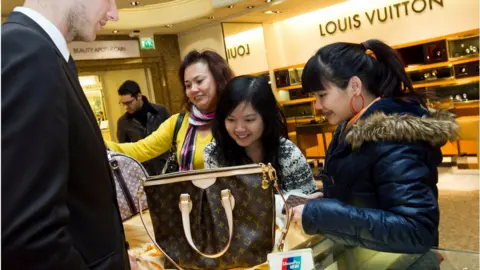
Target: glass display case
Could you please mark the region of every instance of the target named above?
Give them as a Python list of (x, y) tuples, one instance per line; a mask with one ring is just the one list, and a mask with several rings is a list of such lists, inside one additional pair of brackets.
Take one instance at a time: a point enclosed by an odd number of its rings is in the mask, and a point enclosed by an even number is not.
[(315, 236), (292, 249), (296, 250), (310, 248), (314, 259), (315, 269), (336, 270), (381, 270), (394, 269), (403, 270), (407, 269), (411, 270), (444, 269), (452, 270), (456, 269), (467, 270), (479, 269), (480, 266), (479, 261), (480, 258), (479, 253), (468, 251), (441, 249), (433, 249), (424, 254), (408, 254), (380, 252), (357, 247), (347, 247), (320, 236)]
[(420, 70), (416, 71), (408, 72), (408, 75), (413, 83), (420, 83), (433, 81), (438, 80), (445, 80), (454, 78), (454, 71), (452, 66), (443, 66), (445, 67), (440, 67), (436, 68)]
[(303, 68), (290, 68), (292, 69), (288, 69), (289, 74), (289, 78), (290, 84), (291, 86), (296, 85), (301, 85), (301, 81), (303, 70)]
[(448, 44), (448, 53), (450, 60), (479, 55), (479, 35), (473, 35), (475, 36), (461, 37), (447, 40)]
[(291, 104), (285, 104), (281, 107), (284, 113), (286, 118), (290, 120), (292, 119), (296, 119), (309, 118), (315, 117), (315, 113), (314, 108), (312, 104), (312, 102), (303, 102), (305, 103)]
[(428, 102), (431, 107), (439, 109), (452, 110), (455, 108), (455, 105), (459, 105), (465, 103), (469, 103), (474, 102), (478, 103), (479, 97), (479, 85), (477, 81), (472, 83), (456, 85), (449, 85), (433, 87), (425, 88), (420, 90), (427, 96)]
[(289, 72), (288, 70), (279, 70), (281, 71), (277, 71), (274, 73), (275, 75), (276, 84), (277, 88), (285, 87), (290, 85)]
[(406, 47), (397, 49), (397, 51), (403, 60), (406, 66), (414, 65), (427, 64), (442, 62), (447, 61), (447, 48), (445, 40), (438, 41)]
[(477, 61), (470, 61), (472, 62), (468, 62), (454, 65), (455, 77), (456, 78), (465, 78), (470, 77), (479, 76), (479, 62)]

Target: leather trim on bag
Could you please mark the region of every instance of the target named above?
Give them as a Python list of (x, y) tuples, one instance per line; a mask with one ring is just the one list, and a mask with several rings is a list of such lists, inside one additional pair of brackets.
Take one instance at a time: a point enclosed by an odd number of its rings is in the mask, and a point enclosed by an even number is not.
[(158, 185), (175, 183), (188, 181), (203, 180), (201, 181), (210, 180), (216, 178), (234, 176), (240, 175), (251, 174), (262, 173), (262, 168), (256, 165), (254, 166), (249, 166), (250, 168), (247, 167), (246, 169), (240, 168), (233, 170), (227, 171), (219, 169), (210, 169), (202, 170), (205, 172), (197, 171), (192, 171), (180, 173), (178, 176), (173, 176), (173, 174), (169, 174), (167, 178), (162, 176), (158, 177), (154, 177), (147, 179), (147, 181), (143, 183), (143, 186), (153, 186)]
[(216, 182), (216, 178), (211, 178), (213, 179), (202, 179), (201, 181), (197, 180), (192, 181), (192, 183), (193, 185), (203, 189), (205, 189), (209, 187), (215, 183)]

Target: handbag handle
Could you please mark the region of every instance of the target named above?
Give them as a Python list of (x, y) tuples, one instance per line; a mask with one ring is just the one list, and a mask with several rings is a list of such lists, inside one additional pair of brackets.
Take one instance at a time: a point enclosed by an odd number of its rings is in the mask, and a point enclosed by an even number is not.
[(140, 185), (137, 194), (139, 196), (137, 196), (139, 207), (140, 218), (143, 225), (150, 239), (155, 246), (174, 266), (180, 270), (183, 270), (172, 258), (168, 256), (168, 255), (157, 243), (154, 239), (153, 235), (152, 234), (148, 229), (144, 220), (143, 215), (143, 211), (144, 211), (142, 203), (142, 199), (141, 199), (144, 192), (143, 187), (144, 186)]
[(192, 209), (193, 205), (189, 194), (181, 194), (180, 197), (179, 207), (182, 214), (182, 221), (185, 235), (190, 246), (199, 254), (204, 257), (209, 258), (218, 258), (226, 253), (230, 246), (233, 235), (233, 211), (235, 203), (234, 197), (232, 195), (230, 190), (226, 189), (221, 191), (221, 199), (222, 205), (225, 210), (228, 225), (229, 229), (229, 239), (227, 244), (224, 249), (217, 253), (213, 254), (207, 254), (200, 251), (195, 245), (193, 241), (191, 233), (190, 220), (190, 213)]

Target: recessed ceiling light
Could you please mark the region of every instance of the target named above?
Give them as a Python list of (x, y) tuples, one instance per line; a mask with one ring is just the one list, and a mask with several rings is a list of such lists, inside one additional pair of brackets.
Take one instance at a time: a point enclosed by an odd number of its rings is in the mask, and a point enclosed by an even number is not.
[(141, 3), (138, 1), (133, 1), (129, 3), (131, 4), (129, 5), (133, 6), (137, 6)]
[(230, 9), (234, 7), (234, 5), (229, 5), (228, 8), (230, 8)]
[(112, 33), (116, 34), (120, 31), (117, 30), (113, 30)]
[(263, 12), (266, 14), (277, 14), (282, 13), (280, 11), (276, 11), (268, 10)]
[(265, 0), (266, 3), (268, 3), (272, 2), (272, 0)]
[(255, 6), (250, 6), (252, 5), (246, 7), (249, 9), (255, 8), (253, 7)]
[(172, 28), (174, 26), (171, 24), (169, 24), (164, 26), (167, 28)]
[(212, 16), (210, 16), (206, 18), (210, 19), (214, 19), (216, 17)]

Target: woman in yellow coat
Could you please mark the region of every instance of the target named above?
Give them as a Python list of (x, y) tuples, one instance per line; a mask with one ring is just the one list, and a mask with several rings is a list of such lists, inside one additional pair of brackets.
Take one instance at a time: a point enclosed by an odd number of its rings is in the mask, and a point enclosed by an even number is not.
[[(198, 51), (194, 50), (185, 56), (179, 71), (179, 75), (180, 79), (184, 85), (184, 92), (186, 112), (176, 139), (177, 151), (177, 157), (180, 171), (195, 170), (204, 168), (203, 152), (204, 148), (212, 141), (211, 126), (211, 122), (215, 115), (215, 110), (219, 96), (227, 84), (234, 76), (233, 72), (223, 58), (215, 52), (211, 51)], [(157, 130), (147, 137), (135, 143), (124, 143), (120, 144), (109, 141), (106, 142), (108, 148), (113, 151), (126, 154), (141, 162), (152, 159), (168, 151), (171, 147), (174, 134), (175, 125), (180, 114), (175, 114), (161, 124)]]

